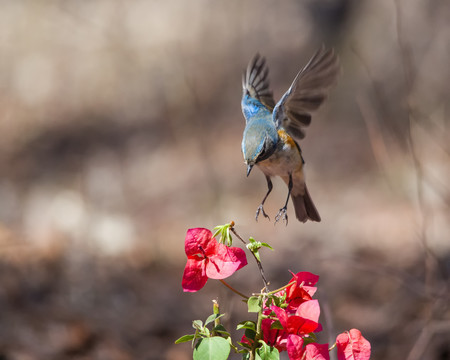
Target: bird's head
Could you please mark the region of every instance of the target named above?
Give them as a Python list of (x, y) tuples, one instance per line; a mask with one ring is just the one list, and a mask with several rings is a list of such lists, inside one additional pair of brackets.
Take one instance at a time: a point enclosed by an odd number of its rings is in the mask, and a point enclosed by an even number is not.
[(261, 161), (266, 159), (271, 156), (274, 152), (276, 147), (276, 143), (277, 139), (270, 136), (264, 131), (255, 126), (249, 127), (244, 131), (244, 135), (242, 143), (242, 151), (244, 158), (245, 163), (247, 166), (247, 176), (249, 175), (254, 165)]

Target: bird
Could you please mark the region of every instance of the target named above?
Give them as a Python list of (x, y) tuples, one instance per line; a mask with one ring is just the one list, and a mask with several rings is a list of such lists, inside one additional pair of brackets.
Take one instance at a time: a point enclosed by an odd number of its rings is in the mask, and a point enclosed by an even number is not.
[(327, 97), (330, 89), (335, 84), (340, 68), (338, 56), (333, 49), (327, 49), (322, 45), (314, 54), (303, 68), (298, 72), (291, 85), (276, 104), (269, 82), (269, 69), (264, 58), (258, 52), (249, 63), (242, 77), (243, 94), (241, 104), (243, 114), (246, 121), (242, 142), (242, 151), (247, 170), (247, 178), (255, 165), (262, 171), (266, 178), (268, 190), (256, 211), (256, 221), (261, 213), (266, 218), (270, 219), (264, 209), (265, 202), (273, 188), (271, 177), (280, 176), (288, 187), (288, 193), (285, 205), (276, 213), (275, 224), (281, 219), (288, 225), (287, 204), (292, 197), (296, 218), (302, 222), (311, 221), (320, 222), (321, 218), (312, 200), (305, 182), (304, 168), (305, 163), (299, 143), (305, 136), (305, 128), (311, 124), (311, 113), (319, 108)]

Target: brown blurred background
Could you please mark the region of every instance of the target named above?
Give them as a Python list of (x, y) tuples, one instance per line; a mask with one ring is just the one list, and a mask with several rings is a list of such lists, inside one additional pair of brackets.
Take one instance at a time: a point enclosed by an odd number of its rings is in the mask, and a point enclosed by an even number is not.
[[(183, 294), (180, 284), (185, 261), (184, 238), (187, 227), (211, 227), (234, 220), (241, 236), (269, 242), (276, 250), (261, 253), (267, 276), (275, 289), (290, 280), (289, 271), (310, 271), (320, 275), (318, 297), (322, 303), (323, 341), (332, 343), (339, 332), (356, 327), (372, 342), (373, 359), (450, 359), (449, 275), (450, 271), (450, 139), (449, 108), (450, 2), (443, 0), (389, 0), (217, 1), (3, 0), (0, 15), (0, 359), (17, 360), (52, 359), (190, 359), (190, 345), (173, 345), (174, 339), (192, 331), (191, 320), (204, 319), (212, 312), (211, 300), (218, 297), (229, 330), (246, 317), (245, 306), (218, 283), (211, 281), (197, 294)], [(327, 103), (318, 112), (301, 144), (307, 164), (308, 187), (323, 219), (321, 223), (297, 223), (291, 206), (289, 226), (253, 218), (266, 189), (265, 179), (257, 170), (247, 179), (239, 145), (244, 125), (240, 107), (242, 70), (257, 51), (266, 56), (276, 100), (283, 94), (299, 69), (322, 43), (335, 47), (341, 58), (342, 74)], [(254, 263), (229, 278), (241, 291), (254, 292), (262, 288)], [(272, 219), (283, 203), (288, 190), (278, 179), (266, 207)]]

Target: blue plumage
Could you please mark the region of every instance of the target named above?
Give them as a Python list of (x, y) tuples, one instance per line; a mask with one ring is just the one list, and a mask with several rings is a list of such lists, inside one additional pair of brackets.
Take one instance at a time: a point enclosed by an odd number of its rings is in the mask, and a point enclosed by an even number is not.
[(244, 94), (242, 100), (241, 104), (243, 113), (246, 120), (250, 120), (256, 118), (267, 117), (271, 119), (272, 117), (272, 112), (266, 107), (257, 99), (252, 97), (248, 94)]
[(257, 210), (256, 220), (261, 212), (267, 218), (263, 205), (272, 189), (271, 176), (280, 176), (288, 186), (288, 196), (285, 204), (274, 218), (276, 222), (282, 219), (287, 222), (287, 204), (291, 196), (293, 201), (297, 219), (303, 222), (308, 220), (321, 221), (320, 217), (312, 201), (304, 180), (303, 166), (304, 162), (299, 145), (296, 141), (304, 137), (304, 128), (310, 124), (312, 111), (317, 110), (325, 99), (329, 89), (335, 81), (339, 69), (338, 60), (333, 50), (326, 50), (322, 47), (296, 76), (291, 86), (276, 105), (269, 87), (268, 70), (264, 59), (257, 54), (249, 64), (243, 76), (243, 95), (241, 104), (243, 114), (246, 120), (242, 143), (242, 151), (247, 168), (247, 177), (255, 165), (265, 174), (268, 186), (268, 191)]

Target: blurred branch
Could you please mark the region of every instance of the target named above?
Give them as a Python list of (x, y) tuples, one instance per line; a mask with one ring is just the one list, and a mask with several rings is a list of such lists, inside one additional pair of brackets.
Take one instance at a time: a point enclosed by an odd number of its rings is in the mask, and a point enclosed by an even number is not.
[[(383, 134), (382, 129), (383, 125), (374, 106), (367, 96), (358, 95), (356, 101), (366, 127), (372, 151), (378, 167), (390, 186), (388, 171), (392, 163), (387, 140)], [(381, 95), (382, 92), (378, 87), (367, 62), (358, 47), (353, 45), (352, 50), (362, 65), (365, 71), (378, 107), (376, 108), (382, 110), (388, 107)], [(415, 161), (420, 165), (420, 177), (422, 182), (427, 182), (446, 204), (450, 206), (449, 190), (446, 185), (437, 178), (424, 172), (416, 155), (413, 147)], [(445, 129), (441, 128), (429, 121), (428, 120), (426, 125), (418, 119), (431, 119), (418, 108), (408, 107), (408, 114), (410, 121), (416, 120), (415, 123), (430, 136), (434, 137), (438, 134), (445, 133)], [(447, 142), (441, 143), (435, 142), (443, 152), (450, 157), (450, 149)], [(411, 122), (408, 131), (408, 146), (411, 147), (412, 142), (411, 127)], [(382, 117), (389, 118), (389, 114), (381, 114)]]
[[(250, 251), (256, 262), (260, 272), (264, 285), (264, 290), (265, 292), (269, 292), (269, 287), (268, 289), (269, 282), (268, 282), (263, 269), (261, 262), (257, 257), (253, 251)], [(245, 240), (237, 233), (234, 227), (231, 227), (230, 230), (246, 247), (247, 245), (247, 244)]]
[(413, 119), (410, 98), (412, 91), (413, 83), (416, 73), (413, 64), (411, 53), (411, 49), (409, 45), (406, 41), (402, 29), (402, 17), (400, 4), (399, 0), (393, 0), (395, 7), (395, 16), (396, 22), (397, 40), (400, 51), (401, 60), (403, 65), (404, 78), (406, 86), (406, 92), (404, 95), (405, 104), (409, 122), (407, 136), (410, 154), (412, 159), (416, 176), (416, 190), (419, 209), (421, 216), (421, 233), (420, 238), (425, 251), (426, 284), (430, 284), (433, 276), (438, 266), (438, 260), (436, 256), (428, 245), (427, 230), (431, 213), (424, 199), (423, 191), (424, 175), (424, 170), (417, 154), (414, 140), (412, 134)]
[(367, 98), (357, 94), (356, 100), (366, 126), (372, 151), (378, 166), (380, 170), (383, 174), (386, 179), (388, 179), (387, 174), (387, 168), (391, 161), (388, 150), (381, 131), (379, 126), (379, 122), (376, 114), (373, 108), (367, 99)]
[(441, 333), (446, 333), (450, 332), (450, 321), (434, 321), (425, 326), (410, 352), (406, 360), (418, 360), (424, 358), (424, 354), (426, 350), (428, 345), (432, 339), (434, 335)]
[[(368, 98), (358, 95), (356, 101), (359, 108), (368, 133), (370, 143), (373, 155), (381, 172), (389, 185), (391, 185), (388, 175), (388, 164), (392, 163), (388, 148), (381, 129), (382, 125), (376, 112), (373, 105), (369, 102)], [(365, 71), (374, 94), (380, 108), (383, 109), (387, 108), (387, 107), (380, 95), (380, 92), (373, 77), (370, 67), (358, 48), (356, 46), (352, 46), (352, 50), (362, 65)], [(389, 116), (385, 113), (383, 117), (387, 118)]]
[[(421, 128), (424, 131), (430, 136), (434, 137), (440, 134), (445, 134), (446, 129), (438, 126), (432, 122), (429, 116), (423, 112), (418, 108), (411, 107), (411, 114), (413, 118), (417, 120), (422, 119), (426, 119), (427, 121), (426, 125), (425, 125), (419, 121), (415, 121)], [(440, 149), (446, 153), (450, 160), (450, 144), (447, 140), (443, 144), (438, 142), (436, 142)]]
[[(389, 278), (394, 280), (403, 287), (409, 290), (418, 297), (430, 301), (437, 299), (441, 299), (445, 302), (450, 301), (450, 293), (446, 290), (447, 287), (444, 281), (434, 288), (427, 292), (426, 285), (423, 284), (423, 281), (402, 270), (391, 267), (387, 265), (379, 266), (379, 264), (372, 264), (367, 262), (363, 262), (358, 258), (349, 257), (345, 259), (345, 264), (361, 271), (377, 275), (381, 278)], [(329, 257), (321, 259), (326, 263), (331, 261)]]
[[(419, 209), (421, 216), (421, 233), (420, 237), (425, 253), (424, 265), (425, 269), (424, 290), (426, 295), (430, 296), (433, 293), (439, 290), (443, 291), (444, 297), (448, 297), (448, 282), (446, 279), (445, 272), (441, 272), (441, 276), (444, 281), (439, 281), (438, 275), (440, 266), (439, 259), (429, 246), (427, 231), (432, 213), (424, 198), (424, 184), (425, 172), (422, 164), (419, 158), (412, 132), (413, 126), (413, 122), (420, 123), (424, 118), (419, 116), (414, 119), (414, 115), (419, 111), (414, 112), (411, 103), (411, 99), (414, 81), (417, 76), (417, 70), (414, 66), (412, 56), (411, 48), (409, 44), (406, 40), (402, 28), (402, 16), (400, 0), (393, 0), (395, 7), (395, 14), (398, 46), (399, 46), (406, 87), (404, 98), (409, 124), (407, 135), (410, 155), (413, 162), (416, 179), (416, 190)], [(450, 329), (450, 322), (438, 322), (432, 318), (442, 318), (445, 305), (449, 303), (447, 298), (443, 304), (438, 297), (437, 299), (431, 299), (426, 307), (425, 320), (426, 325), (410, 352), (407, 359), (412, 360), (420, 359), (425, 351), (427, 346), (436, 332), (447, 331)]]
[[(335, 341), (335, 336), (336, 332), (333, 319), (333, 315), (331, 307), (329, 298), (328, 298), (326, 290), (322, 288), (320, 299), (322, 308), (322, 312), (325, 319), (324, 323), (326, 324), (327, 334), (329, 344), (333, 344)], [(334, 352), (330, 352), (330, 360), (336, 360), (338, 355)]]

